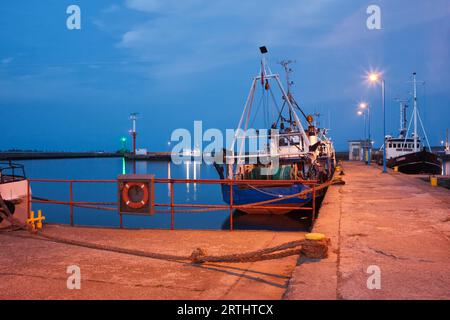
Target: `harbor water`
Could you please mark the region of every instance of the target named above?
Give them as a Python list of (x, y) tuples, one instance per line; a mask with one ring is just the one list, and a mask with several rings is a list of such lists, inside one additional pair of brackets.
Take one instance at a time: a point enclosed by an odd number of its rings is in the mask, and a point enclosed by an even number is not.
[[(27, 160), (18, 162), (25, 165), (26, 173), (29, 178), (40, 179), (95, 179), (114, 180), (120, 174), (133, 172), (133, 163), (120, 158), (91, 158), (89, 159)], [(136, 174), (154, 174), (156, 178), (203, 179), (219, 179), (214, 166), (191, 162), (186, 164), (176, 165), (167, 162), (149, 161), (136, 161)], [(257, 230), (264, 229), (286, 231), (304, 230), (306, 226), (304, 212), (285, 216), (247, 215), (234, 211), (234, 228)], [(175, 204), (191, 203), (204, 204), (223, 204), (220, 185), (216, 184), (184, 183), (177, 183), (174, 188)], [(229, 229), (229, 210), (195, 213), (175, 213), (175, 229)], [(99, 202), (117, 202), (117, 193), (118, 188), (116, 183), (73, 183), (73, 201), (78, 202), (86, 201)], [(74, 207), (74, 221), (75, 225), (118, 227), (121, 222), (117, 211), (106, 211), (94, 209)], [(168, 229), (171, 225), (171, 219), (170, 214), (164, 213), (151, 215), (124, 215), (123, 220), (125, 228), (147, 228)], [(69, 183), (62, 183), (32, 182), (32, 189), (33, 197), (52, 200), (69, 201), (70, 197)], [(41, 203), (33, 203), (33, 210), (42, 210), (47, 222), (67, 224), (70, 222), (70, 209), (68, 205), (61, 205)], [(168, 184), (155, 184), (155, 202), (169, 204), (170, 200), (170, 190)]]

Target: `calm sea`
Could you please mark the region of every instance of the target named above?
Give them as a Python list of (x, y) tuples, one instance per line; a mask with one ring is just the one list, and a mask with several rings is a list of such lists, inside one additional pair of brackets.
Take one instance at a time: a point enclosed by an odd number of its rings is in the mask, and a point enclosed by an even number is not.
[[(116, 179), (119, 174), (133, 172), (133, 162), (126, 162), (120, 158), (93, 158), (91, 159), (30, 160), (20, 162), (25, 165), (26, 173), (29, 178), (56, 179)], [(158, 178), (166, 178), (213, 179), (218, 178), (215, 168), (211, 166), (192, 162), (188, 164), (175, 165), (164, 162), (155, 162), (137, 161), (135, 170), (140, 174), (153, 174)], [(245, 215), (235, 211), (234, 216), (234, 225), (236, 229), (262, 229), (291, 231), (296, 230), (304, 230), (306, 226), (305, 219), (298, 215), (290, 216), (265, 216)], [(229, 210), (211, 212), (193, 213), (175, 213), (175, 229), (229, 229)], [(192, 184), (184, 184), (175, 184), (175, 203), (223, 204), (220, 185)], [(73, 189), (74, 201), (117, 202), (117, 183), (75, 183)], [(74, 208), (74, 221), (76, 225), (81, 225), (115, 227), (119, 226), (119, 216), (117, 212), (99, 210), (87, 208)], [(50, 183), (32, 182), (32, 189), (33, 197), (63, 201), (69, 201), (70, 193), (68, 183)], [(170, 214), (164, 214), (141, 216), (124, 215), (123, 219), (126, 228), (170, 228)], [(33, 210), (41, 209), (49, 222), (69, 224), (70, 220), (70, 208), (65, 205), (46, 204), (34, 203)], [(155, 202), (160, 203), (170, 203), (170, 193), (168, 184), (157, 184), (155, 188)]]

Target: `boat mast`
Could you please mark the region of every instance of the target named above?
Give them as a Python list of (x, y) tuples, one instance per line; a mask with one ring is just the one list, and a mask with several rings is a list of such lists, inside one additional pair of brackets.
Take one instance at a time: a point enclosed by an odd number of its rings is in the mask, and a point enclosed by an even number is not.
[[(288, 66), (292, 63), (295, 63), (295, 61), (291, 60), (282, 60), (282, 61), (278, 63), (284, 68), (285, 72), (286, 83), (287, 89), (287, 100), (288, 98), (292, 104), (293, 102), (291, 91), (291, 86), (293, 85), (293, 81), (290, 80), (290, 73), (292, 73), (292, 69)], [(291, 125), (292, 123), (292, 112), (289, 108), (289, 119)]]
[(400, 99), (398, 98), (394, 100), (400, 103), (400, 127), (399, 132), (400, 130), (400, 136), (403, 137), (406, 135), (407, 124), (408, 122), (406, 112), (407, 104), (405, 104), (409, 101), (405, 99)]
[(414, 131), (413, 135), (414, 139), (414, 152), (416, 152), (418, 151), (417, 142), (417, 89), (416, 76), (416, 72), (414, 72), (413, 75), (413, 98), (414, 108), (413, 112), (414, 122)]

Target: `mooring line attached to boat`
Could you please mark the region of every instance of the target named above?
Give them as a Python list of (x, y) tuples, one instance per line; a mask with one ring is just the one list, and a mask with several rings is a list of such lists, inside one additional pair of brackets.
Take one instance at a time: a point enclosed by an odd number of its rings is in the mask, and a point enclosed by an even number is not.
[[(270, 193), (259, 189), (249, 184), (245, 184), (254, 190), (277, 198), (275, 199), (267, 200), (259, 202), (250, 203), (241, 205), (234, 205), (233, 207), (237, 209), (250, 207), (251, 206), (262, 206), (266, 204), (269, 204), (297, 197), (301, 197), (313, 192), (313, 188), (310, 188), (298, 193), (284, 196)], [(229, 209), (226, 205), (223, 208), (209, 207), (206, 206), (205, 208), (197, 209), (175, 209), (173, 213), (197, 213), (219, 211)], [(117, 211), (117, 208), (92, 205), (82, 202), (72, 203), (74, 207), (102, 210), (109, 211)], [(322, 189), (326, 188), (331, 185), (336, 184), (343, 183), (343, 181), (338, 179), (334, 179), (315, 187), (315, 191), (318, 191)], [(51, 203), (65, 205), (70, 205), (70, 202), (47, 199), (35, 197), (32, 198), (41, 199), (36, 202), (41, 203)], [(169, 214), (171, 213), (171, 210), (155, 210), (154, 213)], [(113, 204), (108, 202), (104, 202), (104, 204)]]
[(267, 195), (281, 198), (282, 197), (284, 196), (280, 194), (274, 194), (264, 191), (249, 184), (244, 184), (253, 189), (254, 189), (254, 190)]
[(283, 196), (282, 198), (268, 200), (249, 204), (239, 205), (235, 206), (237, 209), (252, 206), (258, 206), (281, 201), (284, 200), (302, 196), (315, 191), (319, 191), (330, 186), (330, 185), (343, 183), (343, 181), (339, 179), (333, 179), (314, 188), (315, 189), (311, 188), (298, 193), (287, 196)]

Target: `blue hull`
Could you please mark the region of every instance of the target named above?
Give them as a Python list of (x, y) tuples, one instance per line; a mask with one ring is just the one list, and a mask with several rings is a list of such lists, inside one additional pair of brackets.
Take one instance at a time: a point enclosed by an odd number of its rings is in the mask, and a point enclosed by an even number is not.
[[(233, 205), (242, 205), (260, 202), (269, 200), (278, 199), (281, 197), (287, 196), (299, 193), (310, 188), (307, 186), (299, 184), (295, 184), (290, 186), (268, 187), (251, 186), (253, 187), (233, 185)], [(310, 193), (301, 198), (295, 197), (268, 204), (268, 206), (279, 206), (288, 207), (292, 206), (294, 211), (296, 207), (302, 206), (312, 201), (312, 194)], [(262, 209), (246, 209), (245, 212), (252, 213), (285, 213), (291, 211), (284, 209), (270, 209), (266, 210)], [(227, 185), (222, 185), (222, 195), (225, 203), (230, 204), (230, 187)]]

